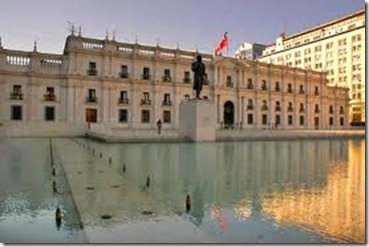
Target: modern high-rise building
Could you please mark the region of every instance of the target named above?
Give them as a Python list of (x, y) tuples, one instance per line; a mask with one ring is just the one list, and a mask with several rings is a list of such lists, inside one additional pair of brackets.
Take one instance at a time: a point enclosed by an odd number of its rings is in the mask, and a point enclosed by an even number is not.
[(365, 9), (357, 12), (308, 29), (295, 34), (289, 35), (282, 34), (276, 39), (276, 43), (267, 46), (259, 60), (263, 62), (313, 70), (326, 72), (329, 85), (349, 88), (350, 98), (350, 122), (365, 122)]
[(254, 60), (258, 59), (262, 54), (264, 49), (266, 48), (266, 45), (255, 43), (251, 43), (245, 42), (241, 44), (235, 53), (236, 57), (237, 58), (241, 59)]

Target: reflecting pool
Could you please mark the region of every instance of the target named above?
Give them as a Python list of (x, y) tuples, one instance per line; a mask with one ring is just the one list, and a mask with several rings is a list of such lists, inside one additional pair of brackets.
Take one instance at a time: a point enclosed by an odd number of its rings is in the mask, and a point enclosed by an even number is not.
[[(50, 164), (49, 139), (6, 139), (0, 141), (1, 164), (0, 169), (0, 242), (95, 242), (97, 237), (120, 227), (140, 236), (141, 242), (149, 242), (142, 233), (142, 228), (148, 233), (160, 227), (164, 220), (149, 221), (151, 213), (175, 220), (180, 226), (191, 225), (211, 243), (365, 243), (365, 139), (310, 140), (298, 141), (272, 141), (205, 143), (131, 144), (107, 144), (85, 139), (53, 139), (55, 156), (61, 170), (75, 174), (71, 179), (72, 196), (64, 174), (58, 174), (58, 185), (64, 193), (54, 195), (51, 188), (52, 179)], [(168, 236), (164, 234), (156, 242), (163, 242), (171, 234), (180, 234), (183, 242), (192, 242), (190, 231), (169, 225)], [(107, 203), (113, 215), (114, 223), (102, 223), (94, 210), (99, 210)], [(65, 223), (58, 230), (53, 217), (56, 205), (60, 205), (66, 213)], [(148, 209), (147, 217), (138, 217), (134, 214), (138, 204), (122, 206), (134, 200), (138, 201)], [(112, 181), (122, 181), (114, 189), (114, 193), (98, 188)], [(131, 242), (126, 238), (118, 238), (125, 233), (117, 231), (116, 242)], [(97, 190), (85, 192), (85, 181)], [(190, 209), (186, 209), (186, 196), (190, 197)], [(134, 231), (132, 222), (140, 224)], [(84, 190), (72, 189), (78, 187), (79, 182)], [(80, 202), (89, 199), (88, 206)], [(80, 216), (85, 215), (88, 210), (89, 218)], [(84, 179), (77, 177), (83, 173)]]

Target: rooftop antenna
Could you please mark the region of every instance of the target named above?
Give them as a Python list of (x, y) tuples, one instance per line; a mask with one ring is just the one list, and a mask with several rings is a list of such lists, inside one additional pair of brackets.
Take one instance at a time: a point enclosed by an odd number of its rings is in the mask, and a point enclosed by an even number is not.
[(37, 52), (37, 42), (38, 41), (34, 40), (33, 52)]
[(71, 35), (74, 35), (75, 29), (74, 23), (73, 23), (69, 21), (67, 21), (68, 27), (69, 28), (67, 28)]
[(109, 39), (108, 35), (109, 37), (109, 32), (107, 28), (106, 30), (106, 34), (105, 39), (108, 40)]
[(135, 42), (137, 45), (138, 41), (138, 36), (139, 35), (135, 34)]
[(82, 29), (82, 28), (83, 27), (79, 26), (78, 36), (81, 37)]
[(158, 37), (156, 40), (156, 45), (159, 46), (160, 44), (160, 39)]
[(115, 29), (113, 29), (113, 31), (112, 40), (115, 41), (116, 37)]

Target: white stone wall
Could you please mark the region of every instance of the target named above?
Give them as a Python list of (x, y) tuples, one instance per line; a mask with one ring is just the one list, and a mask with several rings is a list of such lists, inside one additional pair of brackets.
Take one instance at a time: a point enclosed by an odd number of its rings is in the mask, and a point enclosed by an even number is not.
[[(47, 123), (46, 127), (63, 123), (73, 126), (86, 126), (86, 108), (97, 109), (97, 122), (106, 126), (136, 129), (156, 129), (156, 120), (163, 117), (163, 110), (171, 111), (171, 123), (163, 123), (163, 129), (179, 129), (179, 104), (184, 100), (186, 94), (193, 98), (191, 64), (198, 53), (180, 50), (121, 43), (107, 40), (98, 40), (68, 35), (64, 55), (46, 54), (35, 52), (26, 52), (0, 49), (0, 121), (10, 126), (20, 124), (39, 124), (45, 122), (45, 106), (55, 106), (55, 120)], [(224, 120), (224, 104), (229, 101), (233, 103), (234, 128), (241, 126), (246, 129), (260, 129), (271, 128), (275, 121), (275, 115), (280, 114), (282, 123), (278, 128), (289, 129), (315, 129), (314, 118), (319, 117), (319, 128), (341, 128), (338, 118), (342, 116), (337, 112), (340, 106), (344, 107), (344, 126), (348, 125), (348, 91), (342, 87), (328, 88), (325, 74), (322, 73), (235, 59), (221, 56), (213, 57), (209, 54), (201, 54), (207, 69), (209, 85), (204, 85), (202, 94), (215, 104), (217, 127), (221, 127)], [(11, 120), (11, 105), (23, 105), (23, 117), (21, 121)], [(23, 100), (10, 99), (13, 88), (17, 84), (22, 86)], [(328, 126), (327, 112), (330, 104), (335, 106), (334, 126)], [(55, 101), (44, 101), (47, 86), (55, 87)], [(118, 113), (119, 109), (128, 109), (128, 123), (119, 123)], [(86, 102), (89, 89), (96, 89), (97, 103)], [(141, 113), (143, 109), (150, 110), (150, 123), (141, 123)], [(117, 104), (122, 90), (127, 91), (129, 104)], [(128, 65), (129, 78), (124, 79), (119, 76), (121, 65)], [(90, 62), (96, 62), (97, 76), (91, 76), (87, 74)], [(143, 92), (149, 92), (152, 105), (142, 106)], [(151, 80), (142, 80), (143, 67), (150, 67)], [(163, 82), (164, 69), (170, 69), (171, 82)], [(171, 106), (163, 106), (164, 93), (170, 93)], [(190, 71), (191, 84), (183, 83), (184, 71)], [(247, 110), (248, 99), (253, 99), (254, 110)], [(300, 103), (305, 103), (305, 112), (300, 114), (298, 110)], [(252, 78), (254, 89), (247, 89), (248, 78)], [(247, 124), (247, 114), (253, 114), (253, 124)], [(299, 125), (299, 115), (305, 115), (305, 125)], [(280, 101), (281, 111), (275, 112), (275, 101)], [(287, 110), (288, 102), (292, 102), (294, 110), (290, 114)], [(262, 114), (268, 114), (267, 124), (262, 124)], [(263, 112), (261, 108), (264, 99), (267, 103), (268, 109)], [(227, 86), (226, 77), (231, 76), (233, 85)], [(266, 80), (267, 90), (261, 90), (262, 80)], [(26, 64), (18, 64), (18, 57), (25, 58)], [(293, 116), (293, 124), (288, 124), (287, 119), (289, 114)], [(290, 82), (294, 92), (287, 93), (287, 86)], [(297, 93), (301, 84), (304, 88), (305, 94)], [(16, 57), (12, 64), (7, 62), (9, 56)], [(275, 82), (279, 82), (280, 92), (275, 91)], [(314, 113), (315, 104), (319, 105), (320, 113)], [(319, 88), (319, 95), (314, 95), (315, 86)], [(25, 134), (36, 128), (28, 128)]]

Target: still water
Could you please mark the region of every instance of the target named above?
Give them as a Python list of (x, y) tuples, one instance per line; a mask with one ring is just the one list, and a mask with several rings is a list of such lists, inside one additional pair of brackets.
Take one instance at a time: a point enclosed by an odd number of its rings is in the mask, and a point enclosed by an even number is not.
[[(84, 139), (53, 139), (58, 155), (71, 157), (86, 156), (92, 162), (86, 162), (86, 167), (96, 164), (92, 161), (103, 162), (106, 167), (120, 176), (133, 188), (141, 189), (150, 177), (150, 188), (145, 192), (167, 207), (171, 212), (193, 225), (213, 242), (222, 243), (335, 243), (339, 242), (364, 243), (366, 239), (365, 232), (365, 139), (339, 140), (269, 141), (189, 144), (191, 143), (169, 144), (106, 144)], [(12, 243), (25, 242), (89, 242), (85, 230), (81, 229), (80, 218), (64, 174), (57, 174), (58, 184), (64, 192), (60, 194), (53, 194), (51, 185), (54, 178), (51, 174), (49, 139), (6, 139), (0, 141), (1, 164), (0, 169), (0, 242)], [(65, 222), (59, 229), (55, 226), (54, 213), (56, 205), (61, 206), (66, 215)], [(188, 194), (191, 199), (191, 210), (186, 212), (185, 199)], [(63, 153), (63, 145), (76, 151)], [(111, 157), (113, 162), (107, 162), (106, 157)], [(98, 157), (100, 152), (103, 158)]]

